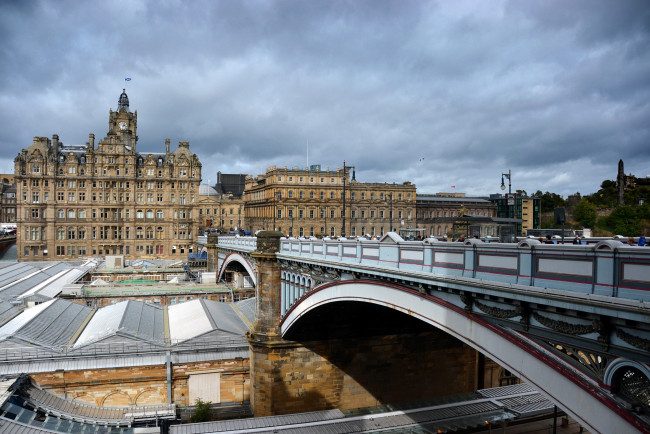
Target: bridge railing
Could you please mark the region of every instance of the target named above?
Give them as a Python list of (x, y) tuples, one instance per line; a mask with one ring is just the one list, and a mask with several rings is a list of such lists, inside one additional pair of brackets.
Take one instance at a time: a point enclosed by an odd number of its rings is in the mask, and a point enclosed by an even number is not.
[(218, 239), (218, 245), (221, 247), (228, 247), (239, 250), (243, 250), (252, 251), (256, 250), (257, 246), (257, 237), (251, 236), (228, 236), (220, 235)]
[(507, 284), (523, 285), (640, 300), (650, 301), (650, 248), (626, 245), (616, 240), (602, 241), (594, 245), (549, 245), (530, 239), (517, 243), (485, 243), (473, 239), (463, 242), (439, 242), (433, 239), (421, 241), (400, 241), (387, 237), (384, 241), (370, 240), (317, 240), (281, 239), (280, 255), (343, 264), (351, 267), (376, 268), (409, 272), (429, 273), (433, 275), (465, 277)]

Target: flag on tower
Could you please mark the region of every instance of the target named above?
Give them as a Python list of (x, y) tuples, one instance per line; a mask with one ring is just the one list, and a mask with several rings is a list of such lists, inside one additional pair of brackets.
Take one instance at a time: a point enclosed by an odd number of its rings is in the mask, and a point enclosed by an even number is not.
[(455, 188), (455, 185), (452, 185), (451, 188)]
[(131, 79), (132, 78), (129, 77), (125, 78), (125, 81), (131, 81)]

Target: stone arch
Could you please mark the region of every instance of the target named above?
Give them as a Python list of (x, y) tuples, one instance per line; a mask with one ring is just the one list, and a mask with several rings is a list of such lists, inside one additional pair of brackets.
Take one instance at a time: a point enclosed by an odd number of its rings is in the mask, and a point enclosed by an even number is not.
[(136, 395), (133, 401), (135, 405), (141, 405), (160, 404), (164, 403), (164, 397), (160, 397), (160, 390), (150, 387), (142, 390)]
[(233, 262), (237, 262), (241, 264), (246, 270), (251, 278), (255, 287), (257, 287), (257, 277), (256, 272), (254, 268), (248, 261), (245, 257), (238, 253), (234, 252), (226, 256), (220, 268), (218, 275), (217, 281), (222, 279), (226, 269), (229, 264)]
[(85, 403), (89, 403), (94, 405), (99, 406), (99, 403), (97, 397), (88, 393), (84, 391), (79, 391), (77, 392), (73, 392), (70, 396), (72, 399), (80, 401)]
[(133, 401), (128, 393), (118, 390), (113, 390), (101, 398), (99, 406), (101, 407), (108, 406), (126, 406), (133, 405)]
[[(535, 387), (589, 430), (595, 432), (619, 432), (627, 430), (634, 431), (641, 429), (641, 423), (603, 391), (575, 372), (570, 365), (562, 363), (544, 351), (533, 342), (485, 320), (449, 302), (417, 290), (386, 282), (359, 279), (333, 282), (317, 287), (289, 309), (280, 324), (281, 335), (285, 336), (299, 320), (325, 304), (340, 302), (359, 302), (379, 305), (405, 313), (445, 332), (484, 354), (519, 378)], [(577, 399), (581, 406), (575, 410)]]

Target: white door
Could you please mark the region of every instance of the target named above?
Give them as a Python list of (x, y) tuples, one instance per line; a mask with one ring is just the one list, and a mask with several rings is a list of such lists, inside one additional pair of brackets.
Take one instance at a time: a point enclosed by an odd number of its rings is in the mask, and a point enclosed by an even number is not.
[(220, 402), (220, 373), (206, 373), (204, 374), (193, 374), (189, 376), (189, 391), (190, 405), (194, 405), (197, 399), (200, 399), (205, 402), (218, 403)]

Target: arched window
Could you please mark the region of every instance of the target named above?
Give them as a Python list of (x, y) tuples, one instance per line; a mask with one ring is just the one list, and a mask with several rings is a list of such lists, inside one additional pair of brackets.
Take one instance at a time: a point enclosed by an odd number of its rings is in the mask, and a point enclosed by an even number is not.
[(163, 211), (161, 210), (157, 210), (156, 212), (156, 216), (158, 219), (162, 219), (163, 217)]
[(146, 239), (153, 239), (154, 237), (154, 232), (152, 227), (147, 227), (146, 230)]
[(79, 227), (78, 230), (78, 239), (82, 240), (86, 239), (86, 229), (83, 227)]
[(75, 216), (76, 214), (74, 209), (69, 209), (68, 212), (68, 218), (75, 218)]
[(71, 239), (71, 240), (76, 238), (76, 232), (74, 227), (68, 227), (67, 232), (67, 239)]
[(136, 213), (136, 218), (141, 219), (143, 218), (143, 211), (141, 210), (137, 210)]
[(65, 229), (62, 227), (58, 227), (57, 230), (57, 240), (64, 240), (65, 238)]
[(61, 219), (65, 218), (65, 211), (63, 209), (59, 209), (58, 211), (57, 209), (57, 217)]
[(143, 239), (143, 228), (141, 227), (137, 227), (136, 230), (136, 239)]
[(146, 211), (146, 216), (148, 219), (152, 219), (154, 216), (153, 210), (150, 209)]
[(161, 227), (157, 227), (156, 232), (156, 239), (160, 240), (163, 239), (164, 235), (163, 228)]

